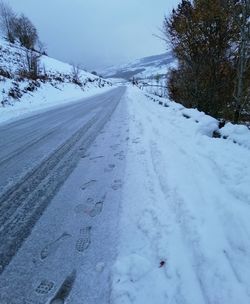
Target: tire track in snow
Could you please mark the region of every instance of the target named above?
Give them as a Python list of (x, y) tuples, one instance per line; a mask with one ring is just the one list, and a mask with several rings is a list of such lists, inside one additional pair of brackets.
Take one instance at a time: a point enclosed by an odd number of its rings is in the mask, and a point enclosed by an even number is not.
[[(114, 106), (109, 104), (108, 110), (101, 115), (101, 111), (93, 118), (81, 128), (75, 132), (76, 133), (46, 159), (40, 165), (30, 172), (18, 183), (0, 197), (0, 239), (3, 241), (0, 245), (0, 259), (1, 263), (0, 274), (15, 254), (31, 231), (34, 225), (47, 207), (50, 201), (56, 192), (74, 169), (81, 157), (82, 151), (80, 149), (83, 145), (87, 148), (115, 110), (117, 103)], [(90, 128), (94, 126), (94, 133)]]

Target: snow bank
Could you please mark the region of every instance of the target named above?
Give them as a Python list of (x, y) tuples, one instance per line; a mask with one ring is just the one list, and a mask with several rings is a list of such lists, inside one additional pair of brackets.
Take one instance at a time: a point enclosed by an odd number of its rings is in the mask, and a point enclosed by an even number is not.
[(243, 146), (250, 149), (250, 131), (248, 127), (243, 125), (235, 125), (231, 123), (227, 123), (223, 128), (219, 129), (219, 122), (214, 118), (208, 115), (203, 112), (201, 112), (196, 109), (189, 109), (184, 107), (180, 104), (170, 101), (166, 101), (166, 99), (160, 98), (150, 94), (145, 95), (151, 100), (158, 103), (163, 106), (168, 107), (174, 111), (175, 115), (182, 116), (187, 119), (193, 122), (197, 123), (197, 132), (205, 135), (212, 136), (216, 130), (223, 138)]
[(229, 140), (230, 140), (250, 149), (250, 131), (246, 126), (242, 125), (234, 125), (231, 123), (227, 123), (224, 127), (220, 129), (220, 133), (221, 135)]
[(169, 102), (163, 107), (153, 102), (137, 89), (132, 88), (127, 91), (127, 104), (130, 123), (129, 128), (128, 150), (122, 200), (120, 227), (120, 239), (117, 260), (114, 266), (112, 285), (112, 304), (137, 304), (178, 304), (237, 303), (248, 304), (250, 300), (250, 254), (249, 236), (250, 232), (249, 218), (250, 214), (250, 155), (249, 150), (228, 140), (208, 136), (217, 125), (215, 120), (195, 110), (188, 110), (179, 105)]
[(149, 94), (144, 95), (150, 99), (148, 100), (151, 100), (158, 103), (159, 105), (163, 106), (173, 112), (174, 117), (180, 117), (180, 123), (183, 124), (184, 122), (184, 128), (186, 123), (185, 119), (189, 120), (191, 122), (187, 123), (191, 126), (190, 127), (197, 131), (194, 132), (196, 133), (211, 136), (213, 135), (214, 131), (218, 130), (218, 128), (219, 122), (214, 118), (205, 114), (204, 112), (201, 112), (196, 109), (190, 109), (186, 108), (183, 106), (181, 104), (169, 101), (164, 98), (157, 97), (153, 95)]

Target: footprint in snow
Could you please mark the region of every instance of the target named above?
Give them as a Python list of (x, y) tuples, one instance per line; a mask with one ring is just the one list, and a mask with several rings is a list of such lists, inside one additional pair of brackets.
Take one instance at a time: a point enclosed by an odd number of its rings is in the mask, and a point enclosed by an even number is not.
[(76, 250), (81, 253), (85, 251), (89, 246), (91, 241), (90, 239), (90, 235), (91, 227), (88, 227), (80, 229), (80, 235), (76, 243)]
[(96, 180), (91, 180), (87, 182), (82, 185), (81, 188), (83, 191), (85, 190), (97, 182)]
[(81, 155), (82, 160), (83, 159), (86, 158), (90, 156), (90, 154), (85, 154)]
[(54, 282), (50, 281), (49, 281), (45, 279), (46, 280), (42, 280), (35, 290), (36, 293), (42, 295), (48, 294), (53, 288), (54, 286)]
[(119, 146), (119, 144), (114, 144), (116, 145), (111, 145), (110, 148), (114, 150), (116, 150)]
[(42, 260), (46, 259), (49, 255), (53, 254), (59, 247), (62, 242), (67, 239), (71, 237), (70, 233), (64, 232), (61, 236), (54, 241), (50, 243), (43, 248), (40, 253), (40, 256)]
[(104, 158), (104, 156), (100, 155), (102, 156), (98, 156), (89, 158), (91, 161), (94, 160), (101, 159), (99, 158)]
[(73, 287), (76, 277), (76, 270), (74, 269), (71, 273), (71, 274), (66, 277), (56, 294), (53, 298), (49, 303), (50, 304), (64, 304), (70, 293)]
[(121, 180), (119, 178), (118, 180), (114, 180), (114, 182), (112, 186), (111, 187), (112, 189), (116, 191), (117, 190), (121, 188), (123, 184)]
[(114, 154), (114, 156), (118, 158), (120, 160), (124, 160), (125, 159), (125, 155), (124, 151), (120, 151), (120, 152)]
[(103, 203), (101, 200), (99, 203), (98, 201), (95, 205), (88, 213), (90, 217), (94, 217), (98, 215), (102, 212), (103, 207)]
[(138, 144), (139, 142), (140, 144), (140, 138), (138, 137), (134, 139), (133, 138), (132, 143)]
[(104, 170), (104, 172), (110, 172), (115, 168), (115, 164), (109, 164), (107, 169), (106, 167)]

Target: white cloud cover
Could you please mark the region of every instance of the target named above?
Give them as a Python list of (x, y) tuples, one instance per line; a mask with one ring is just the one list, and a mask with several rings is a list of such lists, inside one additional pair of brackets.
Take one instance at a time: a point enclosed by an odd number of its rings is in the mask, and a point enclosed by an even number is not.
[(154, 1), (150, 0), (70, 0), (21, 0), (8, 0), (9, 3), (16, 11), (25, 13), (34, 23), (38, 28), (41, 38), (47, 45), (49, 53), (53, 56), (65, 61), (72, 62), (80, 62), (87, 67), (99, 67), (111, 64), (116, 64), (140, 57), (164, 52), (165, 48), (164, 43), (152, 35), (158, 33), (158, 29), (162, 23), (164, 15), (168, 13), (173, 7), (177, 5), (178, 0), (173, 0), (169, 1), (161, 0)]

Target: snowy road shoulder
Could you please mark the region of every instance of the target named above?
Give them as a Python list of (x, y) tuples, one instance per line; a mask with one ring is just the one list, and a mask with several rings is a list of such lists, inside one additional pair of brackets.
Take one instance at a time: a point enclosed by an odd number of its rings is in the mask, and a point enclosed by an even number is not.
[(250, 247), (249, 243), (250, 227), (249, 223), (250, 209), (250, 156), (249, 149), (224, 139), (215, 139), (210, 136), (215, 126), (213, 119), (196, 112), (199, 122), (188, 118), (182, 113), (189, 110), (181, 109), (177, 104), (161, 107), (144, 96), (143, 92), (130, 88), (127, 94), (128, 109), (130, 122), (128, 148), (120, 225), (119, 253), (113, 269), (113, 282), (112, 303), (119, 304), (139, 303), (148, 304), (184, 303), (189, 304), (215, 303), (246, 304), (250, 302)]

